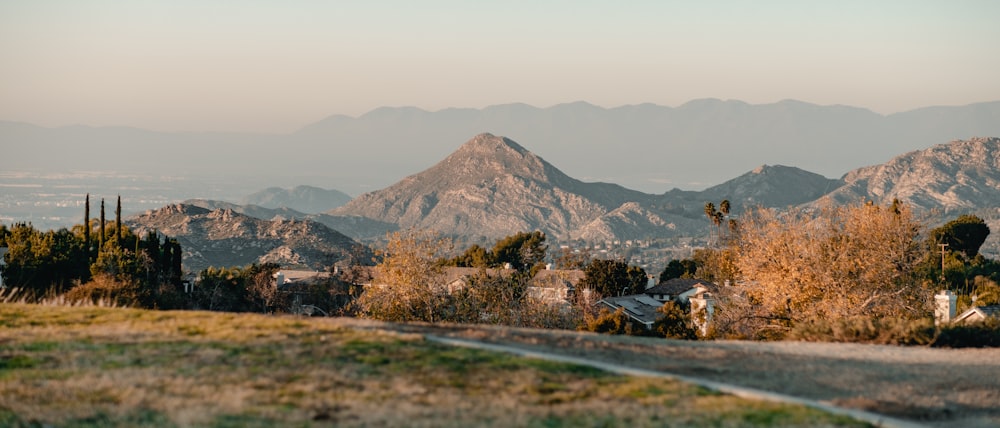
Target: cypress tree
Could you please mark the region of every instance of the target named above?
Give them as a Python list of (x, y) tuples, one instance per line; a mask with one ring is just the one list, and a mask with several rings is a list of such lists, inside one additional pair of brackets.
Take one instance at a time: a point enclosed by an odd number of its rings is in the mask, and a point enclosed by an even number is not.
[(170, 279), (173, 284), (178, 286), (181, 284), (182, 272), (182, 250), (178, 240), (172, 240), (171, 245), (172, 249), (171, 260)]
[(91, 231), (90, 229), (89, 212), (90, 210), (89, 193), (86, 194), (85, 205), (84, 230), (83, 229), (84, 237), (84, 246), (89, 262), (90, 252), (90, 235)]
[(102, 197), (101, 201), (100, 218), (100, 226), (99, 247), (98, 252), (100, 252), (104, 245), (105, 235), (105, 207), (104, 200)]
[(123, 236), (121, 224), (121, 199), (119, 194), (117, 198), (116, 213), (116, 242), (121, 242)]

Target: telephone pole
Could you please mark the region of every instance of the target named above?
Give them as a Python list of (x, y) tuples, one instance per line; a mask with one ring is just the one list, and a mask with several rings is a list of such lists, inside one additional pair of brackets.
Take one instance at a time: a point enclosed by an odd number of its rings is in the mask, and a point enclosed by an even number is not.
[(941, 249), (941, 278), (940, 276), (942, 283), (943, 283), (945, 279), (945, 258), (946, 252), (945, 248), (948, 247), (948, 243), (942, 243), (937, 245), (942, 248)]

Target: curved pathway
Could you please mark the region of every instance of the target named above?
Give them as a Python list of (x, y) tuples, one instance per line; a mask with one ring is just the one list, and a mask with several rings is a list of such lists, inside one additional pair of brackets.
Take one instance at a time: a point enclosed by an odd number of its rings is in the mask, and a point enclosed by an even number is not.
[(915, 425), (1000, 427), (1000, 349), (946, 349), (834, 343), (716, 341), (695, 342), (560, 331), (460, 325), (395, 325), (398, 330), (423, 334), (429, 339), (467, 346), (500, 345), (496, 350), (571, 359), (577, 363), (599, 363), (625, 370), (639, 370), (635, 374), (667, 376), (736, 394), (756, 394), (759, 399), (798, 400), (807, 405), (863, 412), (851, 415), (875, 423), (891, 426)]

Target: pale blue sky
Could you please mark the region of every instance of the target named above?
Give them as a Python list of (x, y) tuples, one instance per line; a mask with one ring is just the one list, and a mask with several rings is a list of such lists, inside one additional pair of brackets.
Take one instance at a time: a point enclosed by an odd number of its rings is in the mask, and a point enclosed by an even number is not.
[(133, 126), (159, 130), (288, 132), (332, 114), (359, 115), (380, 106), (414, 106), (430, 110), (521, 102), (541, 107), (581, 100), (607, 107), (649, 102), (673, 107), (698, 98), (738, 99), (752, 103), (769, 103), (789, 98), (820, 104), (846, 104), (889, 113), (930, 105), (957, 105), (1000, 99), (1000, 1), (566, 1), (544, 0), (491, 2), (461, 1), (86, 1), (3, 0), (0, 4), (0, 118), (52, 126), (71, 124)]

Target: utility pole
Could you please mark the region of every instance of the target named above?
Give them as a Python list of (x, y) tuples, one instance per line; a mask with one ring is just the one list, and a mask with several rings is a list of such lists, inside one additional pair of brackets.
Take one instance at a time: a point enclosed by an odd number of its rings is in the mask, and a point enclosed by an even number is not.
[(944, 275), (945, 267), (945, 258), (946, 252), (945, 248), (948, 247), (948, 243), (942, 243), (937, 245), (942, 248), (941, 249), (941, 278), (940, 276), (942, 283), (943, 283), (945, 279), (945, 273)]

